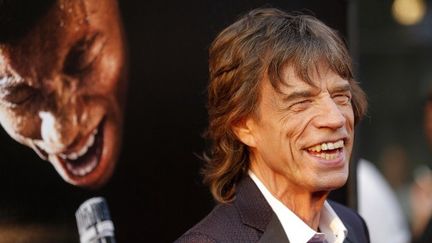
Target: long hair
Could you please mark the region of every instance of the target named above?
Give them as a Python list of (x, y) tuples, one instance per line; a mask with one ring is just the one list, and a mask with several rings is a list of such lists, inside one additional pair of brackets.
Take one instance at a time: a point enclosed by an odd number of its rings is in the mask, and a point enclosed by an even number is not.
[(258, 106), (260, 94), (260, 83), (263, 79), (264, 74), (267, 74), (272, 85), (276, 90), (283, 81), (281, 77), (283, 68), (287, 65), (292, 65), (298, 76), (307, 83), (312, 84), (309, 72), (321, 61), (325, 61), (331, 70), (350, 82), (353, 99), (352, 103), (356, 124), (364, 116), (367, 106), (365, 94), (353, 78), (351, 59), (344, 43), (336, 32), (312, 16), (289, 14), (277, 9), (257, 9), (251, 11), (221, 32), (213, 42), (209, 50), (209, 64), (210, 82), (208, 88), (208, 102), (209, 124), (206, 134), (211, 143), (211, 147), (204, 157), (206, 163), (203, 170), (204, 182), (208, 184), (215, 199), (220, 202), (227, 202), (233, 199), (236, 184), (249, 167), (249, 156), (248, 147), (237, 138), (232, 129), (233, 125), (242, 119), (254, 114)]

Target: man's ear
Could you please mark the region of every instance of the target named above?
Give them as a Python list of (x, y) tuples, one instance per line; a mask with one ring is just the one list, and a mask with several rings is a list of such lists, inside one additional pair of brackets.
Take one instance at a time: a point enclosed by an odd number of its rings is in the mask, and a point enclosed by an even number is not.
[(250, 147), (255, 147), (256, 145), (256, 139), (254, 131), (255, 124), (253, 119), (251, 118), (244, 118), (246, 119), (241, 119), (241, 120), (232, 125), (232, 129), (235, 134), (240, 141), (246, 145)]

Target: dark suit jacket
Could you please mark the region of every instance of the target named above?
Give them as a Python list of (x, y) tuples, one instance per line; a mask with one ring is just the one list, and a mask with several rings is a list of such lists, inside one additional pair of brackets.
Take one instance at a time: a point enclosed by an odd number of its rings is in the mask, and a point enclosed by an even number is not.
[[(236, 189), (236, 199), (231, 203), (217, 205), (209, 215), (178, 239), (176, 243), (190, 242), (203, 243), (207, 242), (211, 243), (218, 242), (289, 242), (283, 229), (277, 217), (256, 185), (249, 176), (245, 176)], [(336, 213), (341, 219), (348, 231), (348, 235), (345, 241), (347, 243), (369, 243), (369, 238), (368, 231), (364, 221), (357, 213), (350, 209), (337, 203), (329, 201)]]

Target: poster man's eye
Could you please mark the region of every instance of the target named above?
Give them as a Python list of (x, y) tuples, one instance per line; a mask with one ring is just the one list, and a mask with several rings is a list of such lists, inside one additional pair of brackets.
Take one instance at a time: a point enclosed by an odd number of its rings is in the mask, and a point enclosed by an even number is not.
[(81, 75), (87, 71), (92, 65), (99, 55), (103, 47), (103, 42), (101, 39), (99, 34), (95, 34), (88, 37), (86, 37), (78, 41), (70, 50), (66, 58), (64, 63), (63, 72), (67, 75), (73, 76), (77, 76)]
[(20, 84), (11, 86), (4, 87), (0, 87), (0, 100), (1, 100), (10, 104), (15, 105), (21, 105), (29, 101), (37, 94), (37, 90), (34, 88), (25, 84)]

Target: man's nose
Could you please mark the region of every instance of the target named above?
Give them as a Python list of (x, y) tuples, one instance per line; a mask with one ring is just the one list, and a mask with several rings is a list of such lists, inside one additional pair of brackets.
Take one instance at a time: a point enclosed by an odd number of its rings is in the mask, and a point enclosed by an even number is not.
[(41, 120), (41, 125), (40, 129), (42, 140), (42, 148), (49, 153), (55, 153), (64, 152), (75, 140), (79, 132), (79, 123), (77, 115), (77, 105), (78, 99), (76, 95), (77, 84), (76, 80), (60, 75), (58, 75), (45, 83), (46, 87), (46, 105), (38, 114)]
[(342, 127), (346, 124), (346, 118), (338, 104), (330, 97), (326, 97), (321, 101), (321, 105), (319, 107), (320, 111), (319, 116), (315, 121), (317, 127), (322, 128), (338, 129)]
[(75, 127), (77, 126), (76, 119), (70, 118), (66, 116), (59, 114), (55, 114), (51, 112), (43, 111), (38, 113), (41, 120), (41, 134), (44, 146), (43, 147), (44, 150), (49, 153), (56, 153), (63, 152), (66, 148), (72, 144), (76, 136)]

